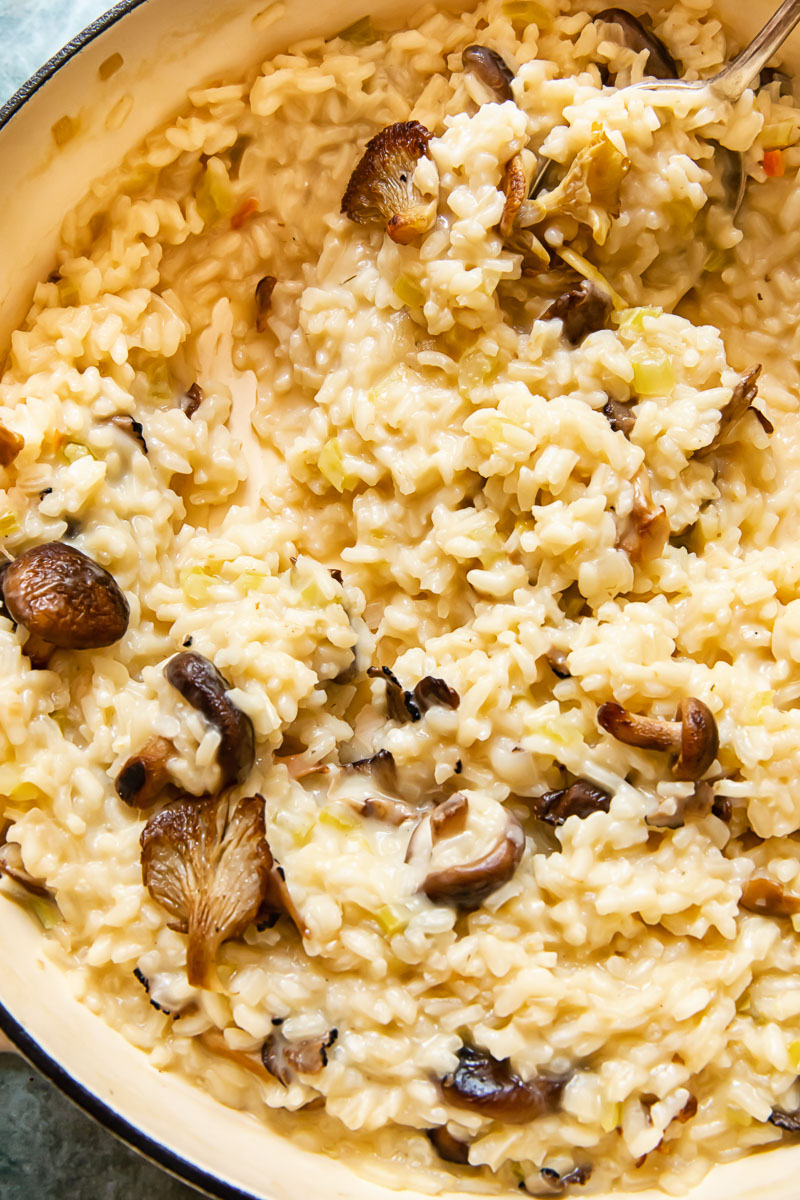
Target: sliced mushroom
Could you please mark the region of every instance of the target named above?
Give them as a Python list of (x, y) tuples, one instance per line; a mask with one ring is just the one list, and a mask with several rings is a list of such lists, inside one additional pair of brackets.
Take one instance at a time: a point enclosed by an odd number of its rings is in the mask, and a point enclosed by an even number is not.
[(204, 395), (202, 388), (195, 382), (189, 388), (182, 399), (180, 406), (185, 415), (189, 418), (193, 416), (203, 401)]
[(503, 239), (509, 239), (514, 231), (517, 217), (522, 205), (526, 198), (527, 182), (521, 156), (517, 154), (510, 159), (504, 169), (502, 181), (502, 190), (505, 197), (505, 202), (501, 218), (498, 224), (498, 230)]
[(538, 818), (554, 826), (560, 826), (570, 817), (575, 816), (582, 819), (597, 811), (608, 813), (612, 797), (602, 788), (584, 779), (579, 779), (567, 787), (559, 790), (546, 793), (532, 801), (532, 808)]
[(616, 739), (626, 744), (646, 749), (668, 751), (678, 756), (671, 771), (678, 781), (698, 781), (715, 760), (719, 748), (718, 729), (713, 715), (703, 701), (690, 697), (680, 700), (675, 721), (670, 721), (631, 713), (615, 702), (607, 702), (600, 706), (597, 715), (598, 723)]
[(622, 432), (626, 437), (630, 436), (635, 424), (636, 418), (629, 405), (628, 405), (609, 397), (606, 404), (602, 410), (608, 421), (612, 430)]
[(743, 885), (739, 906), (749, 911), (766, 916), (782, 918), (800, 913), (800, 896), (794, 895), (784, 890), (779, 884), (763, 875), (758, 874), (753, 876)]
[(128, 414), (116, 414), (110, 419), (110, 423), (135, 440), (140, 446), (144, 454), (148, 455), (148, 449), (143, 430), (143, 424)]
[(257, 915), (266, 896), (273, 860), (265, 837), (264, 798), (257, 795), (232, 803), (226, 795), (199, 802), (195, 799), (174, 801), (149, 819), (140, 837), (143, 882), (152, 896), (174, 919), (170, 927), (188, 935), (187, 975), (190, 985), (208, 989), (217, 989), (216, 958), (222, 942), (240, 936)]
[(324, 1035), (295, 1042), (289, 1042), (277, 1027), (264, 1043), (261, 1053), (263, 1064), (266, 1070), (284, 1086), (288, 1088), (298, 1075), (317, 1075), (324, 1069), (328, 1062), (327, 1049), (335, 1042), (339, 1031), (335, 1028)]
[(273, 926), (281, 916), (287, 916), (291, 921), (302, 938), (308, 936), (308, 930), (290, 894), (283, 869), (273, 858), (266, 885), (262, 902), (256, 917), (256, 923), (259, 929)]
[(551, 648), (545, 656), (550, 667), (554, 674), (560, 679), (566, 679), (572, 677), (568, 667), (568, 653), (561, 649), (557, 648)]
[(253, 725), (249, 717), (231, 701), (228, 695), (231, 686), (211, 662), (201, 654), (191, 651), (183, 651), (174, 656), (166, 665), (163, 671), (168, 682), (220, 732), (221, 740), (216, 754), (222, 774), (224, 786), (243, 781), (253, 766), (255, 754), (255, 741)]
[(455, 794), (438, 804), (430, 815), (431, 834), (433, 844), (444, 838), (455, 836), (465, 830), (469, 808), (467, 797), (460, 793)]
[(24, 447), (24, 440), (17, 434), (0, 422), (0, 466), (7, 467), (11, 465)]
[(29, 549), (7, 567), (2, 577), (2, 595), (10, 617), (37, 638), (53, 646), (68, 649), (94, 649), (112, 645), (124, 636), (129, 622), (129, 607), (124, 595), (111, 574), (80, 550), (58, 542), (49, 542)]
[(462, 1142), (453, 1136), (445, 1125), (425, 1130), (426, 1135), (438, 1155), (445, 1161), (456, 1164), (463, 1165), (469, 1165), (469, 1143)]
[(0, 847), (0, 873), (12, 879), (32, 894), (49, 899), (53, 899), (53, 894), (44, 880), (34, 877), (25, 869), (19, 844), (12, 842), (4, 842)]
[(168, 759), (175, 754), (175, 748), (171, 740), (155, 735), (147, 741), (138, 754), (131, 757), (124, 763), (115, 780), (115, 786), (118, 796), (128, 805), (141, 809), (149, 807), (159, 799), (171, 780), (167, 767)]
[(615, 25), (622, 31), (625, 46), (637, 53), (647, 49), (648, 55), (645, 69), (647, 74), (658, 79), (679, 79), (679, 69), (674, 59), (661, 40), (654, 34), (645, 28), (641, 21), (631, 13), (621, 8), (614, 7), (605, 9), (596, 15), (593, 20)]
[(605, 328), (609, 317), (613, 309), (613, 304), (609, 295), (591, 282), (584, 280), (578, 285), (560, 296), (543, 315), (543, 320), (562, 320), (564, 336), (574, 345), (578, 345), (588, 334)]
[(407, 821), (419, 817), (419, 811), (405, 801), (388, 797), (368, 797), (362, 801), (356, 802), (356, 806), (363, 816), (370, 819), (374, 819), (395, 827), (399, 827)]
[(397, 775), (394, 757), (388, 750), (381, 749), (373, 755), (342, 765), (342, 772), (349, 773), (366, 774), (371, 776), (379, 787), (389, 791), (395, 790), (397, 786)]
[(475, 75), (489, 90), (498, 103), (513, 100), (512, 84), (515, 76), (504, 60), (496, 51), (478, 44), (474, 44), (467, 47), (462, 53), (462, 63), (463, 69)]
[(716, 452), (730, 437), (734, 430), (749, 411), (753, 412), (766, 432), (770, 435), (774, 430), (773, 425), (759, 409), (755, 408), (753, 403), (758, 393), (758, 383), (762, 370), (760, 364), (745, 373), (734, 388), (730, 399), (723, 409), (719, 427), (711, 443), (697, 451), (694, 457), (702, 460)]
[[(712, 813), (720, 819), (725, 819), (723, 802), (726, 798), (720, 797), (718, 801), (715, 795), (715, 787), (724, 776), (718, 776), (712, 779), (697, 782), (692, 794), (687, 797), (674, 798), (670, 805), (663, 804), (656, 810), (645, 817), (646, 824), (653, 828), (665, 828), (676, 829), (684, 826), (689, 819), (701, 819)], [(730, 811), (726, 818), (730, 821)]]
[(257, 333), (264, 333), (267, 328), (267, 320), (271, 305), (272, 295), (277, 282), (275, 277), (268, 275), (259, 280), (255, 290), (256, 324)]
[(511, 1068), (509, 1059), (497, 1060), (487, 1050), (466, 1044), (457, 1051), (458, 1067), (441, 1081), (439, 1085), (443, 1098), (454, 1107), (471, 1111), (487, 1118), (510, 1124), (525, 1124), (543, 1115), (557, 1110), (567, 1080), (563, 1078), (538, 1077), (530, 1081), (523, 1081)]
[(617, 546), (628, 554), (631, 563), (635, 564), (652, 561), (658, 558), (663, 551), (670, 533), (669, 521), (664, 506), (655, 506), (652, 500), (648, 475), (644, 467), (633, 481), (634, 499), (632, 510), (618, 539)]
[(353, 171), (342, 201), (341, 211), (352, 221), (362, 224), (377, 222), (385, 223), (387, 235), (397, 243), (405, 245), (430, 229), (435, 221), (437, 203), (435, 199), (423, 197), (412, 181), (418, 161), (424, 156), (429, 156), (428, 149), (432, 133), (416, 120), (391, 124), (370, 140), (361, 159)]
[(560, 1195), (573, 1186), (584, 1186), (592, 1175), (593, 1168), (591, 1164), (579, 1164), (562, 1174), (552, 1168), (544, 1167), (540, 1169), (540, 1185), (537, 1189), (526, 1184), (526, 1190), (534, 1195)]
[(443, 679), (433, 676), (424, 676), (415, 686), (413, 690), (413, 699), (420, 713), (424, 715), (430, 708), (437, 706), (457, 710), (460, 704), (460, 697), (457, 691), (448, 685)]
[(789, 1112), (777, 1108), (772, 1110), (768, 1118), (768, 1122), (779, 1128), (792, 1133), (800, 1132), (800, 1109)]
[(460, 695), (441, 678), (427, 675), (417, 683), (412, 692), (404, 689), (395, 675), (387, 666), (381, 668), (371, 667), (366, 671), (369, 677), (383, 679), (386, 684), (387, 711), (390, 718), (402, 722), (420, 720), (423, 714), (436, 705), (456, 710), (460, 703)]
[(506, 828), (495, 846), (477, 860), (432, 871), (426, 876), (421, 889), (432, 903), (451, 905), (463, 911), (471, 911), (479, 907), (489, 896), (507, 883), (513, 876), (522, 858), (525, 846), (525, 836), (521, 824), (513, 814), (506, 810)]

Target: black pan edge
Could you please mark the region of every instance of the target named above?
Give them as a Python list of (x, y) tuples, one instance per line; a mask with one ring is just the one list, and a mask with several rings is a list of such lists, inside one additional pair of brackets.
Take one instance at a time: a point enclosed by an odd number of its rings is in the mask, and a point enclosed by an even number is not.
[(1, 1003), (0, 1006), (0, 1029), (27, 1060), (71, 1101), (96, 1120), (117, 1138), (146, 1158), (171, 1174), (217, 1200), (257, 1200), (252, 1195), (220, 1180), (151, 1138), (129, 1122), (71, 1075), (37, 1043)]
[(85, 28), (63, 47), (31, 76), (0, 109), (0, 130), (9, 122), (31, 97), (68, 62), (83, 49), (106, 30), (147, 0), (122, 0)]

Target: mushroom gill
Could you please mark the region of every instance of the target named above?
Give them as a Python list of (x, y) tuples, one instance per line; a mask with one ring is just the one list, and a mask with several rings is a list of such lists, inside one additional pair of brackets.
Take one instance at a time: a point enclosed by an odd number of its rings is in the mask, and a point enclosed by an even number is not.
[(436, 198), (424, 197), (412, 181), (417, 164), (422, 157), (429, 157), (429, 144), (433, 134), (417, 120), (394, 123), (385, 128), (369, 141), (362, 157), (353, 171), (342, 200), (341, 211), (351, 220), (360, 224), (383, 223), (389, 238), (404, 246), (430, 229), (435, 221), (437, 204)]

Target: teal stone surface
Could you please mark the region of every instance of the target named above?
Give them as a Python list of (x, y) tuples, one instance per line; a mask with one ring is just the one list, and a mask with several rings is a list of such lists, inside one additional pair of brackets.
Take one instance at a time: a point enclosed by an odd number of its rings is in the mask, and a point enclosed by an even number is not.
[[(176, 1180), (128, 1149), (72, 1104), (16, 1054), (0, 1052), (0, 1200), (198, 1200), (199, 1193)], [(0, 104), (4, 103), (30, 75), (82, 29), (106, 11), (108, 6), (95, 0), (0, 0)]]

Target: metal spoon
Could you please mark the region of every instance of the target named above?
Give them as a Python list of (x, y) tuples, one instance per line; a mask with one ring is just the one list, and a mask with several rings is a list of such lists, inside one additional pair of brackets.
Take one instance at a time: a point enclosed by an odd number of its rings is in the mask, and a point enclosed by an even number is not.
[(649, 81), (634, 84), (623, 90), (635, 90), (661, 91), (673, 93), (677, 90), (701, 91), (707, 89), (719, 98), (730, 101), (737, 101), (766, 65), (771, 58), (800, 22), (800, 0), (784, 0), (778, 10), (746, 48), (739, 53), (722, 71), (709, 79), (690, 81), (680, 79)]

